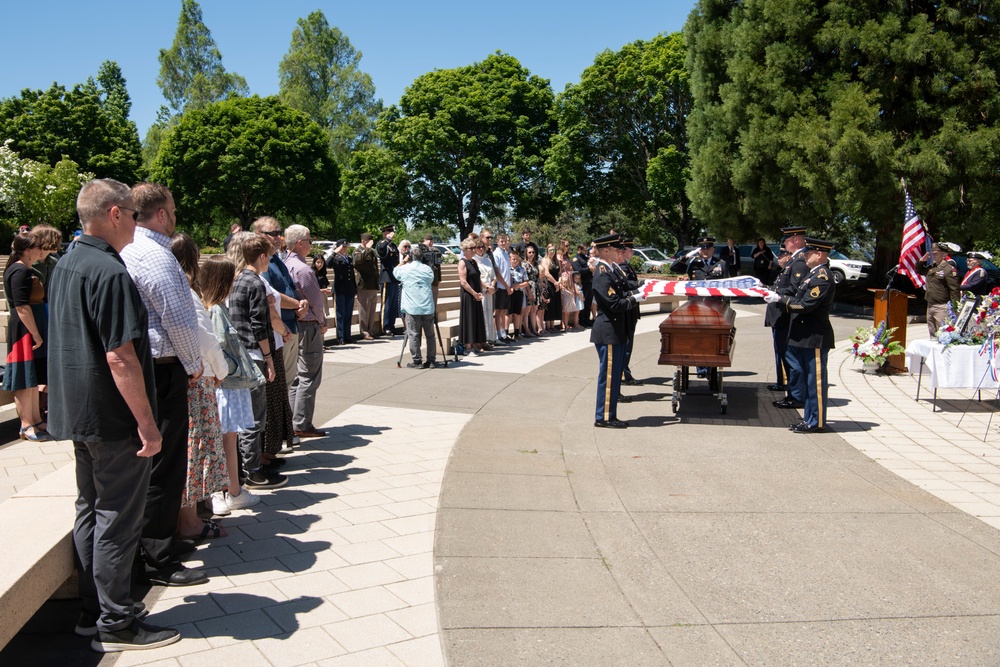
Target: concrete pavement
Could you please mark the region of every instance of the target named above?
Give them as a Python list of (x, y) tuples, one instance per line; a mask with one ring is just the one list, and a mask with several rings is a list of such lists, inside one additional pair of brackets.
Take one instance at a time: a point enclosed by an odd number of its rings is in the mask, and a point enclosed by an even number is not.
[[(656, 366), (658, 314), (642, 319), (633, 368), (648, 384), (626, 390), (635, 400), (619, 411), (633, 426), (624, 432), (592, 428), (596, 358), (585, 333), (563, 334), (425, 372), (396, 368), (400, 338), (328, 351), (318, 417), (331, 428), (329, 437), (308, 441), (289, 458), (290, 484), (265, 496), (263, 505), (224, 520), (231, 536), (200, 547), (190, 559), (213, 574), (208, 585), (184, 589), (153, 589), (151, 621), (178, 624), (185, 638), (169, 648), (121, 656), (117, 663), (184, 666), (236, 661), (249, 665), (541, 665), (1000, 664), (995, 638), (1000, 621), (1000, 457), (996, 430), (982, 443), (987, 411), (980, 405), (955, 428), (970, 391), (939, 392), (943, 413), (914, 401), (915, 379), (864, 376), (841, 350), (831, 351), (832, 434), (796, 435), (785, 428), (794, 416), (772, 407), (765, 385), (773, 379), (769, 331), (761, 326), (761, 306), (738, 305), (736, 363), (726, 380), (731, 403), (725, 416), (698, 380), (676, 416), (670, 412), (670, 367)], [(30, 659), (43, 642), (21, 636), (0, 657)], [(21, 443), (0, 448), (1, 462), (33, 453)], [(838, 341), (864, 320), (837, 318)], [(70, 636), (63, 651), (87, 652), (86, 642)]]

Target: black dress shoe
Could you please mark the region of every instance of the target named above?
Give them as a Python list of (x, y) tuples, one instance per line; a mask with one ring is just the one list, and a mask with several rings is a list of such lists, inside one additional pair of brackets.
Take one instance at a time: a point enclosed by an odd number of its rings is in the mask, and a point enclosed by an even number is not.
[(825, 431), (824, 427), (816, 426), (810, 426), (804, 422), (797, 425), (791, 429), (793, 433), (821, 433)]
[(185, 586), (201, 584), (209, 580), (206, 573), (200, 569), (190, 568), (186, 568), (180, 565), (151, 571), (145, 575), (150, 584), (166, 586)]
[(790, 399), (786, 398), (785, 399), (777, 400), (772, 402), (773, 406), (784, 409), (800, 409), (804, 407), (804, 404), (797, 403)]
[(789, 430), (793, 430), (806, 423), (805, 421), (802, 421), (797, 423), (789, 424), (788, 427)]
[(594, 422), (594, 426), (600, 428), (611, 428), (620, 429), (627, 428), (628, 424), (627, 422), (615, 419), (616, 420), (598, 420)]
[(767, 389), (771, 391), (785, 391), (786, 389), (785, 385), (781, 384), (767, 384)]
[(623, 384), (631, 386), (642, 386), (643, 382), (634, 378), (627, 378), (623, 380)]
[(623, 395), (619, 395), (618, 400), (619, 402), (624, 403), (631, 403), (632, 401), (632, 397), (630, 396)]

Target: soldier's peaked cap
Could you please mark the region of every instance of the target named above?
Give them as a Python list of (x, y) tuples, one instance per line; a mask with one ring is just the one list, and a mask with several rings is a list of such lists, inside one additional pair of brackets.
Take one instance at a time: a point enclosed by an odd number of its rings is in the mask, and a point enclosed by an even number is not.
[(790, 226), (781, 228), (781, 231), (784, 236), (805, 235), (806, 233), (806, 227), (801, 225)]
[(607, 247), (611, 247), (620, 249), (624, 248), (621, 235), (617, 233), (594, 238), (593, 242), (593, 246), (597, 248)]
[(387, 225), (383, 227), (382, 226), (381, 231), (382, 233), (395, 232), (394, 225)]
[(711, 247), (715, 245), (715, 238), (706, 236), (699, 239), (698, 244), (699, 247)]
[(806, 249), (829, 253), (833, 249), (834, 245), (833, 242), (807, 237), (805, 245)]

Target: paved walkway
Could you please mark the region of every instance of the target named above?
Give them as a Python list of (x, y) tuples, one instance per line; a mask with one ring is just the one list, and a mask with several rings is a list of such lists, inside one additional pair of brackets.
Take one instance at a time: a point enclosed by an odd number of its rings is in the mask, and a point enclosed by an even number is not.
[[(830, 352), (834, 433), (800, 437), (783, 428), (792, 415), (771, 407), (769, 337), (756, 306), (738, 306), (736, 366), (726, 379), (731, 404), (725, 417), (695, 381), (677, 416), (670, 413), (669, 367), (656, 367), (658, 314), (641, 319), (634, 370), (651, 382), (625, 391), (635, 398), (619, 411), (634, 427), (621, 432), (592, 429), (594, 353), (586, 331), (546, 338), (428, 372), (396, 368), (400, 339), (341, 347), (328, 353), (319, 415), (331, 436), (305, 442), (289, 459), (289, 486), (263, 495), (262, 505), (224, 520), (230, 536), (199, 548), (190, 559), (213, 576), (203, 587), (153, 590), (151, 621), (179, 626), (184, 640), (166, 649), (104, 658), (101, 664), (208, 665), (445, 665), (566, 665), (847, 664), (998, 664), (993, 638), (1000, 627), (1000, 458), (996, 425), (984, 444), (986, 411), (979, 405), (955, 428), (970, 391), (939, 391), (943, 413), (913, 401), (915, 377), (866, 377), (841, 350)], [(64, 444), (19, 443), (0, 448), (0, 488), (14, 492), (70, 457)], [(836, 323), (841, 341), (862, 321), (843, 318)]]

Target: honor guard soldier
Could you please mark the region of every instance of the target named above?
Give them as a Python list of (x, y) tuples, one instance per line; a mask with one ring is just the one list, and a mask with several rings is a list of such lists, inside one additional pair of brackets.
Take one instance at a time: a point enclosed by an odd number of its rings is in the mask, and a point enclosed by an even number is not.
[(828, 351), (835, 345), (834, 332), (828, 315), (835, 296), (835, 285), (828, 263), (829, 254), (833, 247), (831, 242), (807, 237), (804, 247), (804, 253), (809, 271), (794, 296), (782, 295), (770, 291), (764, 299), (769, 303), (775, 303), (791, 315), (788, 340), (788, 354), (802, 370), (805, 381), (804, 414), (801, 422), (789, 425), (790, 430), (796, 433), (824, 432), (826, 422), (828, 399), (828, 376), (827, 361)]
[(615, 264), (622, 261), (624, 247), (619, 234), (610, 234), (594, 240), (593, 244), (598, 254), (598, 262), (594, 269), (593, 292), (598, 311), (591, 332), (590, 341), (596, 345), (599, 361), (595, 417), (594, 427), (611, 428), (626, 428), (628, 423), (617, 419), (617, 407), (621, 384), (625, 344), (628, 338), (627, 312), (637, 303), (646, 299), (644, 295), (630, 294), (625, 276)]
[[(788, 383), (788, 375), (787, 364), (785, 360), (787, 345), (788, 328), (790, 319), (789, 314), (780, 309), (776, 303), (769, 303), (766, 307), (764, 322), (765, 326), (772, 329), (773, 347), (775, 360), (776, 382), (767, 386), (769, 391), (786, 391)], [(773, 291), (781, 295), (787, 286), (789, 274), (784, 271), (787, 266), (791, 256), (787, 250), (781, 249), (776, 260), (781, 270), (773, 287)]]
[[(778, 281), (782, 287), (775, 290), (779, 295), (794, 297), (809, 273), (804, 249), (806, 241), (806, 230), (804, 226), (797, 225), (782, 228), (784, 249), (792, 254)], [(789, 409), (797, 409), (803, 407), (807, 389), (803, 370), (794, 356), (787, 352), (787, 333), (790, 320), (786, 319), (782, 324), (787, 325), (784, 330), (775, 329), (774, 335), (776, 350), (783, 348), (783, 357), (787, 374), (785, 385), (786, 396), (773, 402), (774, 407)]]
[[(627, 312), (627, 327), (628, 339), (625, 346), (623, 366), (623, 383), (632, 386), (641, 386), (642, 382), (634, 378), (630, 368), (630, 360), (632, 355), (635, 332), (640, 313), (639, 303), (637, 302)], [(622, 242), (625, 249), (623, 256), (623, 261), (618, 264), (626, 279), (629, 292), (633, 292), (638, 289), (640, 283), (637, 274), (629, 262), (634, 254), (634, 239), (623, 237)], [(621, 396), (623, 401), (630, 402), (631, 397)]]
[(714, 256), (714, 249), (715, 239), (711, 237), (704, 237), (698, 240), (699, 253), (692, 258), (688, 264), (687, 273), (690, 280), (707, 280), (722, 279), (728, 277), (728, 270), (724, 261)]
[(395, 325), (400, 311), (400, 285), (393, 273), (393, 269), (400, 263), (400, 253), (393, 241), (394, 235), (394, 226), (389, 225), (382, 228), (383, 239), (376, 245), (375, 251), (380, 263), (380, 283), (382, 291), (381, 307), (383, 332), (391, 337), (396, 335)]

